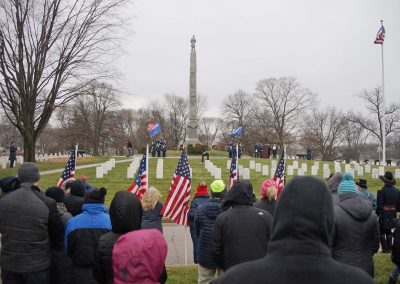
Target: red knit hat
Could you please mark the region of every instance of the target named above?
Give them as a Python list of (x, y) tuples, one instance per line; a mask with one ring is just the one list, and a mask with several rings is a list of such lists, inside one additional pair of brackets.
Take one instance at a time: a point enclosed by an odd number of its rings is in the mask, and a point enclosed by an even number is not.
[(196, 192), (194, 197), (196, 197), (204, 195), (208, 195), (208, 188), (206, 183), (205, 182), (201, 182), (197, 185), (196, 190)]

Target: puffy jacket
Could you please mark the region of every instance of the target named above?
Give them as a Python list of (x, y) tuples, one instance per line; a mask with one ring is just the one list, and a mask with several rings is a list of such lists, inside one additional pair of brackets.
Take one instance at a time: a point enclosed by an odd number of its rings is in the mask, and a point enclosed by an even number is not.
[(337, 262), (332, 258), (329, 243), (334, 226), (333, 204), (331, 195), (325, 183), (312, 177), (296, 177), (284, 187), (275, 211), (272, 236), (268, 246), (267, 256), (261, 259), (237, 265), (229, 270), (220, 278), (212, 283), (247, 284), (269, 283), (280, 284), (300, 283), (315, 284), (337, 284), (353, 284), (357, 283), (370, 284), (374, 283), (373, 279), (366, 273), (360, 269)]
[(230, 189), (223, 204), (223, 208), (228, 208), (225, 212), (221, 213), (216, 219), (213, 230), (213, 256), (218, 266), (223, 268), (224, 271), (239, 263), (264, 257), (267, 251), (267, 245), (269, 241), (272, 224), (272, 216), (264, 210), (252, 207), (255, 199), (252, 187), (250, 183), (246, 181), (239, 181)]
[(125, 234), (119, 238), (114, 246), (113, 253), (113, 262), (114, 284), (140, 283), (141, 284), (154, 284), (159, 283), (159, 279), (164, 269), (167, 252), (167, 244), (161, 233), (155, 229), (144, 229), (130, 232)]
[(212, 233), (214, 224), (217, 217), (222, 211), (221, 204), (221, 199), (214, 199), (210, 199), (199, 207), (195, 219), (195, 227), (196, 235), (198, 238), (198, 263), (202, 266), (211, 269), (219, 268), (212, 256)]
[(201, 195), (193, 198), (193, 199), (190, 204), (190, 208), (188, 212), (188, 218), (190, 229), (194, 231), (194, 222), (195, 216), (197, 212), (198, 207), (205, 202), (210, 199), (210, 197), (207, 193), (207, 195)]
[(158, 202), (157, 202), (155, 206), (155, 208), (149, 210), (143, 211), (142, 221), (141, 225), (142, 229), (153, 229), (151, 228), (157, 229), (161, 232), (163, 232), (162, 223), (162, 216), (161, 212), (163, 205), (162, 203)]
[(111, 230), (111, 224), (109, 215), (104, 212), (104, 204), (100, 203), (89, 203), (83, 205), (83, 213), (79, 214), (68, 221), (65, 233), (65, 245), (68, 256), (72, 259), (74, 272), (74, 283), (96, 283), (93, 277), (93, 270), (92, 272), (95, 251), (99, 238), (103, 235)]
[(50, 265), (50, 246), (54, 246), (61, 237), (62, 239), (63, 228), (57, 208), (56, 202), (52, 199), (45, 196), (39, 188), (26, 183), (22, 183), (20, 188), (5, 195), (0, 200), (0, 219), (1, 251), (0, 264), (1, 268), (12, 272), (23, 273), (35, 272), (47, 269)]
[(75, 180), (71, 185), (70, 193), (65, 196), (63, 203), (64, 203), (66, 207), (68, 212), (73, 216), (75, 216), (82, 213), (83, 212), (82, 208), (84, 203), (85, 187), (84, 183), (79, 180)]
[(374, 271), (373, 254), (377, 252), (379, 247), (379, 229), (376, 215), (372, 211), (372, 206), (370, 201), (356, 193), (352, 194), (348, 194), (340, 195), (340, 201), (334, 209), (335, 215), (335, 228), (333, 236), (332, 252), (333, 258), (340, 262), (359, 267), (374, 277)]
[(121, 191), (116, 193), (111, 203), (109, 212), (112, 226), (112, 231), (101, 236), (98, 242), (94, 258), (93, 273), (94, 278), (100, 283), (113, 283), (112, 260), (112, 252), (114, 244), (121, 235), (128, 232), (141, 229), (142, 209), (141, 203), (135, 194), (125, 191)]
[(270, 201), (268, 198), (262, 198), (254, 203), (253, 206), (257, 208), (262, 209), (270, 213), (273, 218), (275, 206), (276, 204), (276, 200), (274, 199)]

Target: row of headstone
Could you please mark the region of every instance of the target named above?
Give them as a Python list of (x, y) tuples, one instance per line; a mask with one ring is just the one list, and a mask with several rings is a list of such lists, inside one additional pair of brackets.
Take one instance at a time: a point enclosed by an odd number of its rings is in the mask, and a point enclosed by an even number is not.
[[(2, 169), (6, 169), (7, 168), (7, 164), (9, 164), (9, 162), (8, 158), (4, 157), (1, 157), (0, 160), (1, 167)], [(22, 164), (24, 160), (23, 156), (17, 156), (16, 159), (16, 164), (22, 165), (20, 164)]]
[(112, 158), (110, 160), (103, 163), (100, 166), (96, 167), (96, 178), (99, 179), (104, 177), (104, 175), (108, 174), (108, 172), (112, 170), (115, 166), (115, 160), (116, 159)]
[(221, 179), (222, 172), (220, 167), (219, 169), (216, 165), (214, 165), (212, 161), (206, 159), (204, 165), (206, 170), (216, 179)]
[(135, 174), (139, 166), (140, 160), (135, 158), (134, 158), (131, 163), (127, 169), (127, 179), (130, 179), (135, 178)]
[(157, 160), (156, 173), (156, 179), (163, 179), (163, 169), (164, 161), (163, 159), (159, 159)]

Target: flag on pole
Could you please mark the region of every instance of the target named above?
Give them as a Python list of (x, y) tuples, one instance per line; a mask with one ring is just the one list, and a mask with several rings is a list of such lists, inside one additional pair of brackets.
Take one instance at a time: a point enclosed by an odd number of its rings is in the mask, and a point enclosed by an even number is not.
[(138, 169), (137, 175), (134, 182), (132, 184), (129, 188), (128, 191), (133, 193), (137, 195), (139, 199), (141, 199), (144, 193), (147, 191), (148, 187), (148, 163), (147, 159), (148, 155), (148, 146), (147, 144), (146, 151), (143, 156)]
[(180, 225), (186, 225), (187, 227), (188, 222), (187, 215), (189, 208), (188, 203), (190, 198), (191, 190), (191, 181), (189, 164), (185, 150), (183, 150), (175, 172), (171, 184), (167, 198), (165, 202), (161, 211), (161, 214), (176, 223)]
[(72, 152), (65, 166), (65, 168), (61, 175), (61, 176), (58, 182), (57, 187), (61, 188), (66, 180), (73, 179), (74, 179), (75, 175), (75, 173), (76, 159), (78, 146), (76, 145), (74, 150)]
[(241, 126), (242, 127), (238, 127), (238, 128), (233, 130), (231, 134), (231, 137), (238, 137), (242, 135), (243, 131), (243, 127)]
[(156, 135), (157, 133), (161, 131), (161, 127), (159, 123), (150, 123), (147, 128), (147, 132), (148, 131), (150, 136), (152, 137)]
[(230, 188), (239, 180), (238, 161), (238, 143), (236, 146), (236, 149), (232, 155), (231, 165), (230, 170)]
[(279, 198), (279, 196), (281, 192), (284, 187), (285, 183), (285, 151), (283, 150), (275, 172), (273, 179), (276, 183), (278, 187), (278, 193), (277, 197)]
[(383, 23), (381, 23), (381, 27), (378, 32), (376, 36), (376, 38), (374, 42), (374, 44), (382, 44), (384, 43), (385, 33), (385, 29), (383, 25)]

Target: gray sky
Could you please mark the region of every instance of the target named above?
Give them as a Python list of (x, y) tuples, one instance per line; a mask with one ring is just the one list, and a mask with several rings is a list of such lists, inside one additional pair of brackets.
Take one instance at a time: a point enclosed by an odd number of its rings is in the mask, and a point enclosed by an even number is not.
[(353, 96), (363, 89), (374, 87), (381, 83), (381, 46), (372, 44), (383, 18), (386, 31), (384, 48), (385, 58), (385, 93), (388, 101), (400, 100), (400, 0), (343, 0), (329, 1), (307, 0), (283, 0), (277, 1), (261, 0), (238, 1), (234, 0), (135, 0), (128, 12), (133, 17), (130, 29), (134, 32), (124, 44), (125, 51), (115, 63), (124, 76), (119, 85), (131, 96), (124, 98), (124, 107), (138, 108), (150, 100), (161, 98), (164, 93), (174, 93), (181, 96), (189, 96), (189, 60), (191, 35), (196, 35), (197, 66), (197, 90), (208, 97), (209, 110), (208, 115), (219, 115), (222, 99), (240, 88), (253, 94), (257, 80), (272, 77), (295, 76), (303, 86), (318, 94), (318, 99), (323, 106), (332, 104), (347, 109), (360, 109), (360, 100)]

